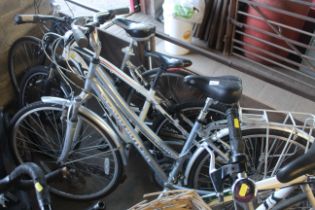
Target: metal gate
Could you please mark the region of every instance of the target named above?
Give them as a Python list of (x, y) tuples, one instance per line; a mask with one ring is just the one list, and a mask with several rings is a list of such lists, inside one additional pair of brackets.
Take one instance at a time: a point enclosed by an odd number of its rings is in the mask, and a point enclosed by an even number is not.
[[(206, 12), (204, 20), (200, 25), (195, 27), (194, 36), (200, 40), (193, 44), (189, 44), (169, 36), (161, 32), (156, 32), (157, 37), (173, 43), (209, 57), (227, 65), (293, 92), (307, 98), (315, 101), (315, 0), (205, 0), (206, 4)], [(72, 2), (72, 0), (66, 0)]]
[(261, 71), (269, 71), (271, 76), (275, 72), (293, 80), (305, 83), (311, 89), (308, 91), (315, 91), (315, 0), (302, 0), (230, 0), (230, 11), (228, 19), (229, 24), (226, 32), (226, 36), (230, 37), (229, 42), (225, 46), (225, 53), (231, 55), (259, 66)]

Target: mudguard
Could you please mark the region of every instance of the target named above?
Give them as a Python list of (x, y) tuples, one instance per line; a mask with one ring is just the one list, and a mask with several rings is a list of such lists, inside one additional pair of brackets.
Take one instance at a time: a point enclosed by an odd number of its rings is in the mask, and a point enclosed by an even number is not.
[[(104, 121), (101, 117), (91, 110), (83, 106), (80, 106), (79, 111), (82, 115), (89, 119), (93, 121), (103, 130), (111, 137), (119, 151), (120, 154), (124, 165), (127, 165), (127, 157), (125, 151), (123, 142), (120, 139), (116, 132), (112, 129), (108, 123)], [(53, 103), (65, 106), (69, 106), (71, 105), (71, 101), (63, 98), (49, 96), (45, 96), (41, 98), (41, 101), (45, 103)]]

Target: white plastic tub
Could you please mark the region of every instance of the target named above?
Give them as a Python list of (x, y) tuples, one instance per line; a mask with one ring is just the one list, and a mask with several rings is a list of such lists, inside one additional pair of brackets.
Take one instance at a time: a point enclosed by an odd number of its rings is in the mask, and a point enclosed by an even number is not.
[[(164, 21), (164, 32), (170, 36), (185, 42), (191, 43), (192, 37), (192, 35), (193, 23), (179, 20), (175, 19), (172, 15), (170, 11), (172, 6), (172, 3), (167, 3), (171, 1), (165, 1), (165, 2), (163, 6), (164, 12), (163, 11)], [(190, 51), (186, 49), (173, 44), (169, 42), (165, 41), (164, 47), (166, 52), (167, 53), (173, 55), (182, 55), (186, 54)]]

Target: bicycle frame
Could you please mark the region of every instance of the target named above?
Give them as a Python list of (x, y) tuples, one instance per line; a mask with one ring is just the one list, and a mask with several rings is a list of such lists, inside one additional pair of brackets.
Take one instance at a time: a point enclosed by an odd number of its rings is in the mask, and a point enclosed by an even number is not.
[(258, 191), (269, 190), (277, 190), (265, 200), (265, 202), (259, 206), (256, 210), (267, 210), (272, 208), (280, 201), (285, 198), (296, 189), (295, 185), (299, 185), (303, 184), (302, 188), (308, 199), (313, 208), (315, 208), (315, 198), (313, 193), (310, 187), (307, 183), (308, 179), (308, 176), (304, 175), (303, 175), (287, 183), (283, 183), (279, 182), (277, 178), (273, 177), (262, 180), (255, 183), (256, 185), (256, 194)]
[[(145, 102), (140, 113), (140, 118), (143, 122), (147, 117), (150, 107), (152, 106), (169, 121), (178, 128), (183, 135), (187, 138), (189, 134), (179, 123), (178, 120), (175, 120), (160, 104), (160, 98), (157, 96), (155, 91), (151, 88), (148, 90), (127, 74), (123, 71), (104, 58), (99, 56), (100, 61), (100, 65), (109, 71), (135, 91), (141, 94), (145, 98)], [(84, 51), (74, 48), (70, 51), (71, 57), (73, 57), (80, 63), (86, 66), (85, 62), (83, 61), (82, 57), (89, 58), (93, 55), (93, 52), (85, 48)]]
[[(65, 141), (62, 152), (58, 160), (61, 163), (67, 159), (73, 140), (81, 126), (79, 120), (77, 123), (77, 111), (89, 96), (90, 91), (94, 92), (102, 105), (107, 108), (114, 117), (117, 123), (121, 125), (129, 138), (129, 141), (124, 143), (131, 143), (134, 145), (157, 176), (163, 183), (172, 182), (174, 177), (178, 174), (179, 168), (182, 167), (183, 161), (185, 160), (200, 127), (200, 122), (198, 126), (194, 126), (180, 154), (176, 152), (171, 148), (144, 123), (144, 120), (149, 110), (150, 105), (153, 104), (160, 113), (167, 118), (173, 121), (176, 127), (180, 127), (179, 122), (173, 119), (163, 108), (158, 102), (154, 90), (148, 90), (141, 85), (117, 67), (105, 59), (99, 57), (100, 51), (100, 44), (98, 40), (98, 35), (96, 30), (90, 34), (90, 42), (94, 51), (94, 57), (90, 63), (87, 77), (85, 81), (84, 87), (80, 95), (70, 102), (71, 119), (67, 123), (67, 127)], [(108, 70), (133, 88), (147, 99), (144, 105), (142, 112), (139, 117), (131, 110), (129, 106), (120, 95), (113, 84), (109, 75), (99, 67), (100, 63), (105, 66)], [(138, 133), (138, 130), (157, 148), (166, 156), (175, 160), (176, 160), (176, 166), (168, 179), (165, 173), (146, 148), (141, 138)], [(212, 104), (212, 100), (208, 100), (206, 104), (207, 109)]]

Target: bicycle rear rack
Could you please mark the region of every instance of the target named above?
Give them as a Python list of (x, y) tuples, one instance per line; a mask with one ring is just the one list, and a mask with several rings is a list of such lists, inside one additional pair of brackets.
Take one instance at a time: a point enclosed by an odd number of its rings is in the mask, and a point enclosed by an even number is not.
[[(274, 166), (272, 171), (268, 171), (267, 164), (264, 165), (266, 171), (273, 176), (283, 164), (285, 164), (286, 160), (297, 155), (302, 155), (298, 152), (302, 145), (305, 154), (315, 140), (315, 114), (283, 111), (261, 109), (245, 108), (240, 108), (240, 118), (243, 128), (250, 127), (265, 129), (267, 133), (263, 134), (265, 139), (265, 151), (260, 151), (265, 154), (268, 154), (261, 161), (266, 163), (275, 160), (277, 160), (272, 164)], [(275, 129), (277, 134), (273, 133)], [(303, 138), (307, 141), (302, 141)], [(283, 143), (276, 143), (281, 142)]]
[(285, 129), (293, 134), (298, 134), (303, 136), (301, 137), (307, 138), (311, 142), (313, 142), (315, 138), (315, 115), (310, 113), (295, 112), (272, 110), (261, 109), (245, 108), (240, 108), (240, 118), (243, 126), (263, 126), (267, 127), (274, 126)]

